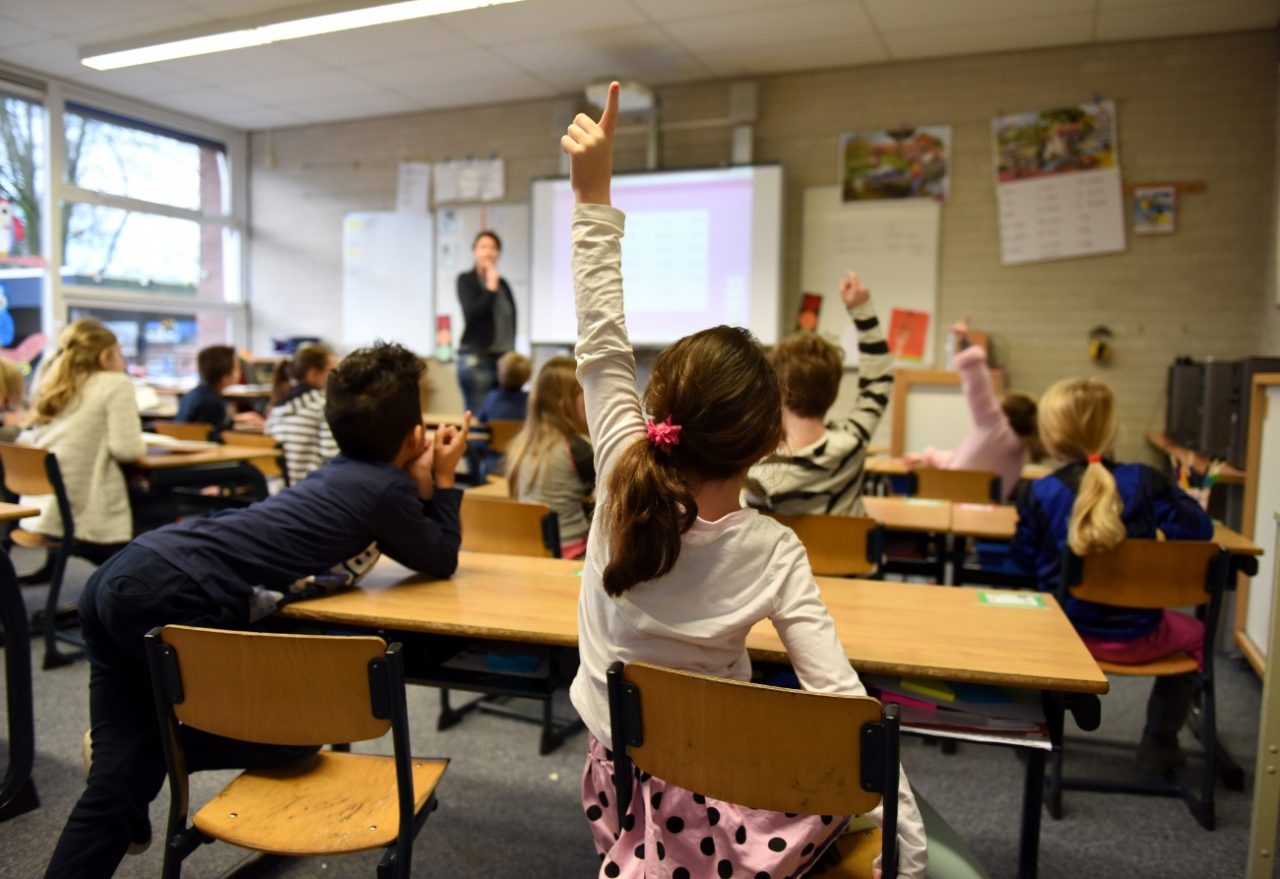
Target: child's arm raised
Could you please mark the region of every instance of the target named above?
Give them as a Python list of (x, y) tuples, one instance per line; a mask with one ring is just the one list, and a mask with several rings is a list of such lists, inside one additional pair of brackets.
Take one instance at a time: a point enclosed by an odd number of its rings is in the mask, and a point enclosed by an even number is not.
[(845, 422), (864, 444), (869, 442), (876, 429), (888, 403), (893, 379), (893, 358), (870, 299), (870, 292), (853, 271), (848, 271), (840, 286), (841, 296), (858, 332), (859, 345), (858, 378), (859, 393), (853, 413)]
[(598, 122), (579, 113), (560, 142), (571, 161), (571, 181), (577, 201), (573, 217), (572, 259), (578, 327), (577, 374), (583, 388), (589, 432), (595, 447), (596, 470), (601, 486), (612, 458), (645, 427), (636, 386), (634, 355), (627, 334), (624, 316), (620, 240), (623, 234), (624, 215), (609, 205), (614, 130), (618, 109), (618, 83), (611, 84), (604, 112)]

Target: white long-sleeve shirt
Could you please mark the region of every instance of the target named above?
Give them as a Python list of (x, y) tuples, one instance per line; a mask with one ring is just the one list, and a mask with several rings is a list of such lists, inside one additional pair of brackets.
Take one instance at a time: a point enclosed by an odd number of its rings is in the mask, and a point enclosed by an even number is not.
[[(866, 692), (849, 663), (813, 577), (804, 548), (792, 531), (750, 509), (741, 509), (712, 522), (699, 518), (683, 536), (680, 556), (670, 573), (635, 586), (616, 598), (605, 593), (601, 576), (609, 560), (607, 535), (602, 533), (604, 516), (593, 520), (582, 578), (579, 608), (580, 667), (571, 687), (571, 698), (588, 729), (603, 743), (611, 740), (605, 671), (613, 661), (642, 662), (747, 681), (752, 671), (744, 640), (754, 624), (767, 617), (775, 627), (804, 689), (862, 696)], [(598, 503), (607, 504), (608, 477), (619, 452), (646, 431), (636, 386), (635, 363), (624, 321), (620, 246), (625, 216), (607, 205), (576, 206), (573, 221), (573, 265), (578, 322), (577, 373), (584, 392), (589, 430), (595, 444)], [(900, 875), (913, 879), (925, 876), (925, 834), (914, 797), (903, 773), (899, 799)]]
[[(108, 545), (127, 542), (133, 538), (133, 523), (126, 481), (120, 465), (140, 459), (146, 452), (132, 381), (123, 372), (97, 371), (85, 379), (75, 399), (53, 420), (30, 431), (27, 439), (35, 445), (55, 453), (74, 518), (77, 539)], [(64, 536), (63, 523), (52, 494), (22, 500), (41, 509), (40, 515), (25, 522), (23, 528), (48, 535)]]

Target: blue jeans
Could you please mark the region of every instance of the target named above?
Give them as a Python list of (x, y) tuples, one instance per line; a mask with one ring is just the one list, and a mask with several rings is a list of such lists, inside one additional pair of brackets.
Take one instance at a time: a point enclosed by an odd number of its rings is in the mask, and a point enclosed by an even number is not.
[(457, 375), (465, 407), (474, 413), (478, 411), (487, 393), (497, 384), (497, 355), (464, 352), (459, 354), (457, 362)]

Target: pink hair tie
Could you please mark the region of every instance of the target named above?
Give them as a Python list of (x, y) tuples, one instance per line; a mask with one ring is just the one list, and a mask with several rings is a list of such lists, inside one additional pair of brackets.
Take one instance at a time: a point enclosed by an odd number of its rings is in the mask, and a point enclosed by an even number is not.
[(673, 424), (670, 413), (664, 422), (655, 422), (652, 418), (646, 419), (646, 430), (648, 440), (657, 447), (668, 452), (672, 446), (679, 445), (679, 435), (683, 426)]

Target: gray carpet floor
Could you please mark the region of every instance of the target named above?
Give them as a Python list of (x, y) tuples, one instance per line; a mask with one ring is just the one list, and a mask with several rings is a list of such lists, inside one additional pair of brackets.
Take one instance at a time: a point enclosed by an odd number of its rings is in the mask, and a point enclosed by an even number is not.
[[(461, 725), (443, 733), (435, 731), (437, 692), (411, 687), (409, 701), (414, 752), (420, 756), (445, 756), (453, 761), (439, 789), (441, 808), (429, 819), (414, 848), (415, 876), (475, 876), (544, 879), (595, 876), (598, 865), (579, 804), (585, 736), (580, 735), (549, 756), (538, 757), (536, 727), (494, 716), (472, 715)], [(1244, 794), (1218, 789), (1218, 830), (1202, 831), (1180, 800), (1068, 792), (1062, 821), (1044, 817), (1039, 874), (1046, 879), (1091, 877), (1235, 877), (1244, 875), (1252, 786), (1251, 776)], [(88, 724), (86, 663), (41, 672), (39, 647), (33, 649), (38, 747), (34, 774), (42, 807), (0, 825), (0, 879), (29, 879), (41, 876), (62, 824), (84, 785), (80, 743)], [(943, 755), (938, 747), (910, 737), (904, 741), (902, 761), (913, 783), (969, 842), (993, 878), (1015, 875), (1023, 764), (1007, 749), (963, 744), (956, 755)], [(1218, 658), (1220, 737), (1251, 774), (1261, 687), (1255, 676), (1239, 659)], [(1140, 732), (1148, 682), (1118, 680), (1103, 701), (1103, 728), (1090, 736), (1133, 742)], [(1090, 745), (1078, 730), (1068, 747), (1068, 766), (1091, 774), (1120, 776), (1133, 770), (1127, 749)], [(379, 855), (367, 853), (336, 859), (303, 859), (275, 872), (281, 876), (372, 876)], [(194, 878), (219, 876), (243, 858), (245, 852), (214, 843), (190, 857), (183, 874)], [(116, 875), (122, 877), (159, 876), (161, 858), (155, 844), (147, 853), (126, 858)], [(210, 772), (193, 778), (193, 804), (203, 803), (233, 775)], [(69, 573), (65, 596), (73, 601), (90, 569), (77, 562)], [(151, 810), (154, 827), (163, 827), (168, 795), (163, 792)], [(390, 754), (390, 739), (358, 745), (356, 749)], [(28, 587), (23, 593), (31, 607), (43, 603), (43, 589)], [(19, 571), (35, 567), (31, 557), (17, 559)], [(0, 760), (7, 760), (7, 742), (0, 741)], [(572, 710), (566, 700), (559, 711), (566, 715)]]

